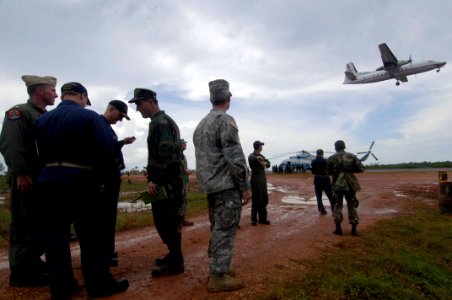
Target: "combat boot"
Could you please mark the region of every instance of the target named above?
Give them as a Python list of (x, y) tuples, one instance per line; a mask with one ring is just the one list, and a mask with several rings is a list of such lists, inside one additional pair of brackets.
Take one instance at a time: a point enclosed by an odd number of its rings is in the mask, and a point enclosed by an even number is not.
[(337, 235), (342, 235), (343, 233), (342, 228), (341, 230), (341, 225), (340, 223), (336, 223), (336, 230), (332, 232)]
[(244, 285), (243, 281), (241, 278), (234, 276), (229, 275), (231, 274), (220, 274), (212, 273), (212, 271), (209, 275), (208, 287), (208, 291), (210, 292), (231, 291), (241, 289), (245, 286)]
[(356, 236), (358, 235), (357, 230), (357, 223), (353, 223), (352, 226), (352, 230), (351, 235)]

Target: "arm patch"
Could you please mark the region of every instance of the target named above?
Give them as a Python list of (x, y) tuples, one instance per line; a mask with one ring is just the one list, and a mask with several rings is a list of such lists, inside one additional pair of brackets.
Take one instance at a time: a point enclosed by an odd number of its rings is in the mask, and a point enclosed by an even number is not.
[(17, 108), (12, 108), (6, 112), (6, 116), (8, 120), (17, 120), (21, 118), (22, 118), (23, 115), (21, 111)]

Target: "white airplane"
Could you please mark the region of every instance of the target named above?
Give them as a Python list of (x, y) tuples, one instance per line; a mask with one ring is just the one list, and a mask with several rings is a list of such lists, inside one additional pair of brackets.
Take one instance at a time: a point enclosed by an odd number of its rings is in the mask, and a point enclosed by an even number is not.
[(398, 60), (385, 43), (379, 45), (383, 65), (375, 70), (377, 71), (362, 72), (358, 72), (353, 63), (351, 62), (346, 65), (345, 78), (343, 84), (359, 84), (379, 82), (390, 79), (395, 79), (397, 86), (401, 85), (399, 81), (405, 82), (409, 81), (406, 76), (429, 71), (435, 69), (439, 72), (441, 67), (442, 67), (447, 63), (444, 61), (435, 61), (429, 60), (416, 63), (412, 63), (411, 56), (409, 60)]

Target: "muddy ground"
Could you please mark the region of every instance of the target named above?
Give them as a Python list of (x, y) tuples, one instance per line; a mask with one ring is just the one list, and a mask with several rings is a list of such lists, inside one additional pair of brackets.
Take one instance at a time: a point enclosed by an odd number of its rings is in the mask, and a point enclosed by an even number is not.
[[(250, 205), (245, 206), (242, 211), (241, 228), (238, 233), (234, 251), (233, 265), (238, 275), (242, 276), (246, 284), (244, 289), (235, 292), (211, 294), (207, 292), (208, 268), (207, 246), (210, 236), (208, 215), (189, 218), (196, 223), (193, 227), (183, 227), (183, 251), (185, 259), (185, 273), (165, 278), (152, 279), (150, 271), (154, 266), (154, 259), (167, 253), (165, 248), (158, 236), (153, 226), (137, 230), (119, 233), (117, 237), (117, 248), (119, 256), (119, 266), (111, 269), (116, 277), (126, 277), (130, 283), (128, 291), (105, 299), (253, 299), (256, 294), (271, 290), (273, 284), (282, 279), (290, 279), (303, 270), (303, 262), (317, 259), (326, 251), (331, 251), (338, 247), (339, 243), (344, 247), (344, 241), (361, 238), (350, 236), (350, 226), (344, 222), (344, 236), (333, 235), (334, 223), (329, 209), (327, 215), (319, 215), (315, 204), (308, 200), (314, 196), (313, 178), (308, 175), (292, 175), (268, 175), (268, 181), (271, 187), (270, 200), (268, 208), (271, 225), (259, 225), (255, 227), (250, 225)], [(366, 234), (366, 230), (378, 220), (408, 213), (420, 201), (427, 201), (421, 196), (423, 192), (438, 192), (438, 170), (413, 171), (367, 172), (358, 175), (363, 189), (358, 193), (360, 221), (358, 231), (361, 236)], [(50, 299), (49, 288), (13, 288), (8, 285), (7, 249), (0, 249), (0, 299)], [(83, 284), (80, 267), (78, 243), (73, 243), (73, 264), (79, 284)], [(83, 288), (73, 299), (88, 299)], [(413, 196), (412, 190), (416, 192), (418, 196)], [(430, 201), (435, 206), (435, 201)]]

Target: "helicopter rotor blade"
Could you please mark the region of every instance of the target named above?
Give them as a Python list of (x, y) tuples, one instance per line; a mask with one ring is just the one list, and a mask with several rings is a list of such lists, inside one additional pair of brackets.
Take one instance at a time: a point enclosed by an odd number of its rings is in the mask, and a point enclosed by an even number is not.
[(373, 140), (369, 149), (369, 152), (371, 150), (375, 142)]
[(376, 159), (374, 160), (378, 160), (378, 159), (372, 152), (371, 155)]

